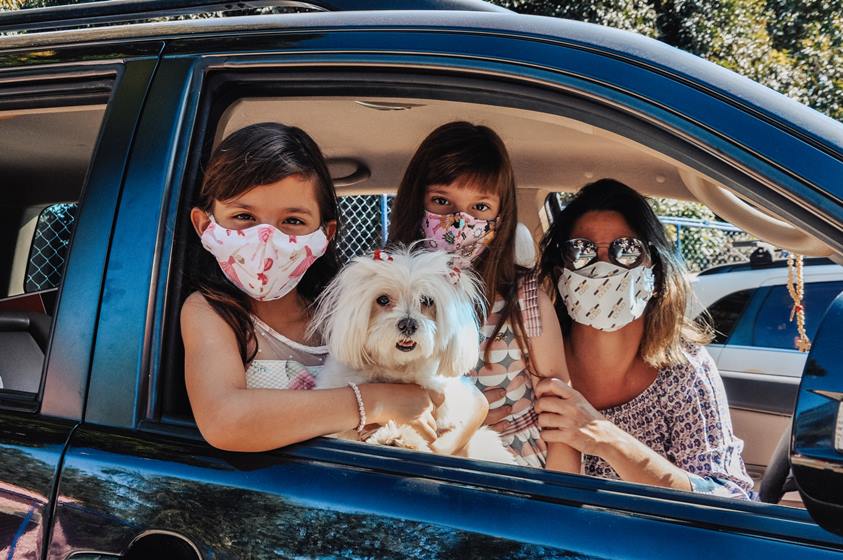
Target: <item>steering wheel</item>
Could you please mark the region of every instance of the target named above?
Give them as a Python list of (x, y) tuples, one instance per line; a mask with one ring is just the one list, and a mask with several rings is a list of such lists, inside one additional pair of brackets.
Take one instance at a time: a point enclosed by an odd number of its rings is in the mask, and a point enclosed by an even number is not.
[(781, 436), (773, 453), (762, 478), (760, 486), (760, 501), (775, 504), (779, 502), (785, 493), (797, 489), (791, 470), (789, 453), (792, 425), (787, 427)]

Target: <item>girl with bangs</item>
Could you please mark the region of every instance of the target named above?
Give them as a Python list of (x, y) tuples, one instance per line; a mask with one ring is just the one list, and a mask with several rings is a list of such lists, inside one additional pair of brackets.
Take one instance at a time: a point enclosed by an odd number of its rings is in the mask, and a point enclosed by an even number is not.
[(259, 123), (230, 134), (212, 153), (190, 219), (201, 246), (194, 247), (197, 262), (186, 268), (194, 290), (184, 302), (181, 313), (181, 328), (185, 351), (185, 383), (197, 426), (210, 445), (230, 451), (265, 451), (319, 436), (355, 429), (365, 418), (378, 425), (391, 421), (434, 427), (433, 404), (426, 390), (411, 384), (363, 384), (353, 387), (313, 390), (328, 349), (320, 341), (308, 338), (312, 303), (340, 269), (335, 245), (339, 216), (337, 197), (324, 159), (316, 143), (301, 129), (276, 123)]
[[(535, 275), (527, 268), (517, 265), (515, 251), (517, 216), (515, 181), (508, 153), (501, 139), (490, 128), (465, 122), (452, 122), (439, 127), (424, 139), (408, 165), (393, 204), (389, 237), (390, 242), (407, 244), (424, 239), (428, 248), (453, 253), (456, 267), (473, 267), (483, 281), (491, 312), (482, 322), (481, 359), (469, 376), (485, 397), (479, 394), (475, 429), (485, 422), (498, 431), (504, 443), (521, 465), (575, 472), (579, 471), (579, 453), (565, 444), (553, 443), (548, 446), (541, 438), (535, 410), (533, 384), (540, 377), (555, 377), (567, 382), (567, 372), (558, 352), (563, 342), (553, 306), (548, 296), (538, 288)], [(453, 432), (454, 440), (471, 435), (473, 428)], [(458, 449), (464, 441), (454, 441), (452, 447)]]

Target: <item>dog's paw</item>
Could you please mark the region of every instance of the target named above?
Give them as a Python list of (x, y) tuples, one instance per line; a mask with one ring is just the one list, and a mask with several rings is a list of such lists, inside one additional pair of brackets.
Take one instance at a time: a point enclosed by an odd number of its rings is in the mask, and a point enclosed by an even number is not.
[(401, 431), (395, 423), (394, 421), (389, 421), (388, 423), (380, 427), (365, 440), (366, 443), (370, 443), (384, 445), (396, 445), (395, 442), (401, 438)]
[(377, 430), (369, 437), (365, 441), (371, 443), (390, 446), (419, 451), (430, 451), (430, 448), (426, 440), (415, 430), (408, 426), (399, 426), (393, 421), (389, 421), (388, 423)]
[(458, 424), (455, 419), (444, 416), (440, 418), (436, 418), (437, 432), (440, 434), (444, 432), (449, 431), (455, 428)]

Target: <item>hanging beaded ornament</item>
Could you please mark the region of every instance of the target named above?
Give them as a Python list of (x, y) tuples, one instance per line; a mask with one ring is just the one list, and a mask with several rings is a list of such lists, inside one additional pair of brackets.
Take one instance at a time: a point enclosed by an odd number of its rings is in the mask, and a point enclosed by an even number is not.
[[(794, 304), (791, 310), (789, 322), (792, 322), (795, 316), (797, 323), (798, 338), (795, 343), (797, 349), (802, 352), (808, 352), (811, 347), (811, 343), (806, 333), (805, 324), (804, 291), (803, 264), (803, 257), (800, 255), (789, 254), (787, 261), (788, 269), (787, 288), (790, 296)], [(796, 278), (794, 282), (794, 270)]]

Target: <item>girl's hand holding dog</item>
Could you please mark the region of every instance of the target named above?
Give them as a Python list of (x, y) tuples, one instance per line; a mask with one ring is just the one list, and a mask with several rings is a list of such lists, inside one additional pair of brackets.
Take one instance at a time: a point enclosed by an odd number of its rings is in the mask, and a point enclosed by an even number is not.
[(435, 408), (429, 392), (416, 384), (371, 383), (359, 386), (366, 410), (367, 422), (381, 425), (385, 424), (391, 420), (400, 425), (405, 424), (415, 425), (431, 442), (437, 438), (437, 426), (433, 414)]
[[(437, 439), (430, 444), (431, 449), (438, 454), (452, 455), (462, 449), (483, 424), (489, 409), (488, 402), (484, 394), (477, 389), (471, 378), (464, 376), (458, 379), (463, 396), (456, 401), (463, 403), (458, 410), (451, 410), (450, 419), (453, 423), (453, 426), (439, 433)], [(432, 396), (434, 404), (437, 408), (444, 403), (444, 395), (433, 392)], [(455, 392), (451, 391), (450, 395), (455, 396)]]
[(585, 454), (601, 456), (606, 445), (614, 441), (617, 428), (593, 407), (580, 393), (559, 378), (544, 378), (535, 387), (536, 397), (535, 410), (539, 414), (538, 421), (542, 431), (542, 438), (548, 443), (564, 443)]

